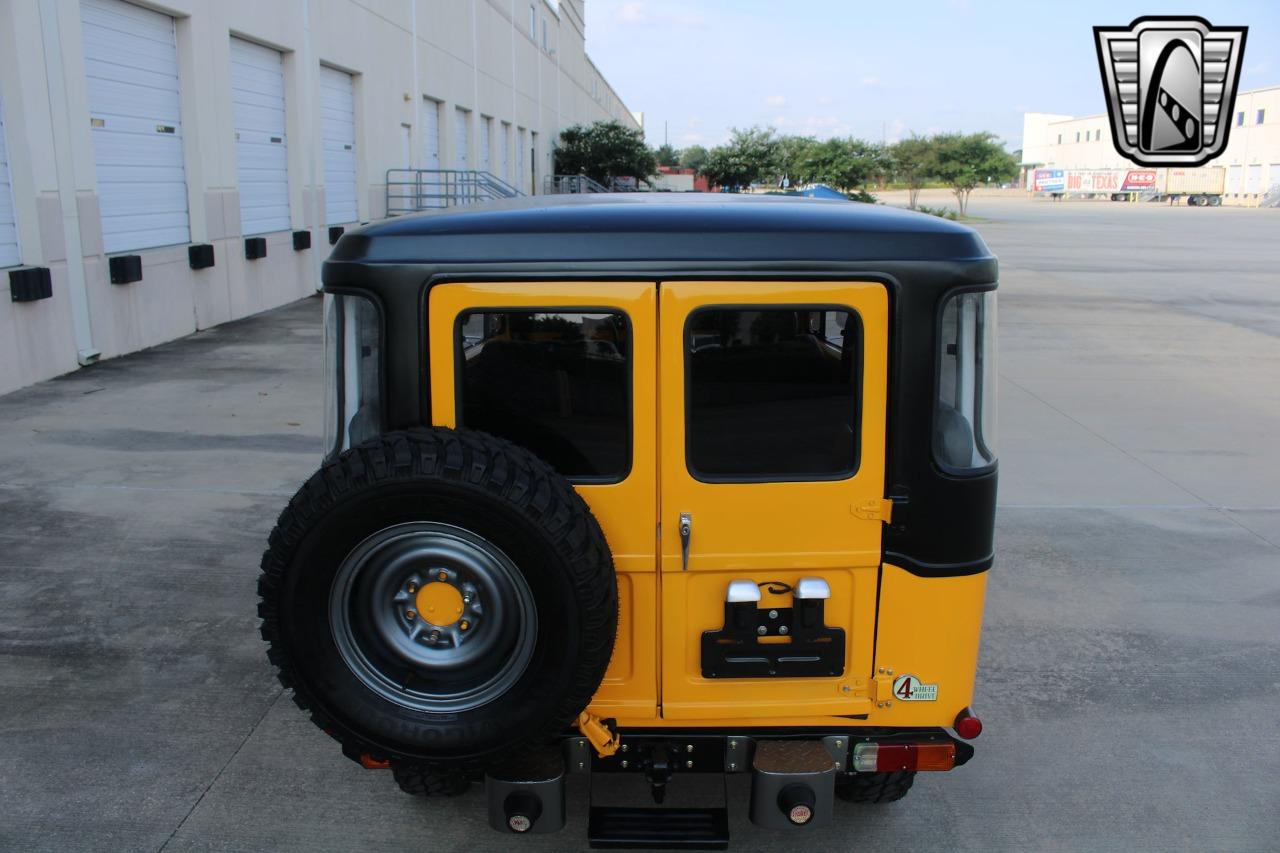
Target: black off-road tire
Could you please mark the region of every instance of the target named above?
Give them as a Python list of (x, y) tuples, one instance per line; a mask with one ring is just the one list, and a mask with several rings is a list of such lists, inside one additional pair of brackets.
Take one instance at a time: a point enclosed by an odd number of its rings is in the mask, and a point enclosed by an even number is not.
[[(431, 795), (455, 793), (490, 766), (565, 732), (586, 706), (601, 682), (612, 653), (619, 618), (617, 584), (611, 554), (596, 519), (570, 484), (527, 450), (484, 433), (437, 428), (391, 433), (347, 451), (322, 466), (291, 499), (271, 533), (258, 584), (261, 632), (280, 680), (315, 723), (342, 744), (344, 754), (357, 760), (390, 761), (403, 788)], [(536, 623), (528, 664), (499, 697), (452, 713), (433, 713), (392, 701), (367, 686), (343, 657), (330, 624), (331, 592), (344, 560), (371, 536), (390, 527), (428, 523), (461, 529), (504, 553), (527, 585)]]
[(837, 797), (848, 802), (874, 804), (888, 803), (903, 799), (912, 786), (917, 771), (896, 771), (892, 772), (857, 773), (842, 773), (837, 776), (835, 792)]
[(422, 765), (407, 764), (396, 761), (391, 766), (395, 780), (402, 791), (410, 795), (431, 798), (455, 797), (466, 793), (471, 788), (471, 779), (465, 774), (447, 771), (436, 771)]

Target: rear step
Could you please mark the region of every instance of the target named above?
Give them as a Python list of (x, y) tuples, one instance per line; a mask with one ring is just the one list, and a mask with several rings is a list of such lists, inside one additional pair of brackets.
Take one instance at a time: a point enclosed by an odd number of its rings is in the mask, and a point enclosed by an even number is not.
[(591, 806), (589, 814), (588, 836), (591, 848), (597, 849), (725, 850), (728, 846), (729, 836), (727, 807), (716, 807), (703, 809), (634, 807)]

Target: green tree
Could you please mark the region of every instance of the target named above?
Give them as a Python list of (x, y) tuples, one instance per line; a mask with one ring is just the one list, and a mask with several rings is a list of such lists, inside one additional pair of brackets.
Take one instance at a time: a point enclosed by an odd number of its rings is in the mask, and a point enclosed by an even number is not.
[(909, 194), (909, 208), (913, 210), (917, 207), (919, 194), (924, 185), (934, 178), (934, 149), (931, 139), (914, 135), (899, 141), (889, 148), (890, 170), (895, 180), (905, 183)]
[(701, 171), (711, 182), (727, 187), (739, 187), (746, 186), (771, 176), (775, 167), (778, 141), (772, 128), (757, 127), (746, 129), (733, 128), (730, 140), (726, 145), (717, 147), (710, 152), (706, 163)]
[(802, 172), (808, 181), (820, 182), (845, 191), (862, 189), (879, 167), (879, 147), (863, 140), (852, 138), (832, 138), (809, 146), (802, 160)]
[(814, 137), (787, 135), (778, 138), (770, 177), (776, 183), (781, 182), (783, 178), (787, 178), (791, 186), (810, 182), (812, 178), (810, 173), (812, 149), (819, 144)]
[(934, 150), (934, 170), (937, 177), (951, 188), (957, 198), (960, 215), (966, 214), (969, 196), (973, 189), (985, 182), (1001, 181), (1014, 177), (1018, 171), (1018, 162), (999, 142), (997, 136), (988, 132), (966, 134), (955, 133), (935, 135), (931, 140)]
[(562, 131), (554, 156), (555, 173), (570, 175), (585, 175), (607, 186), (616, 178), (633, 177), (650, 185), (657, 170), (655, 153), (645, 144), (642, 131), (626, 127), (616, 120), (596, 122), (589, 126), (575, 125)]
[(692, 145), (681, 150), (680, 153), (679, 162), (682, 167), (695, 169), (695, 172), (701, 173), (703, 167), (707, 161), (709, 153), (705, 147), (698, 145)]
[(681, 153), (668, 144), (664, 144), (656, 150), (655, 155), (658, 165), (670, 167), (679, 165)]

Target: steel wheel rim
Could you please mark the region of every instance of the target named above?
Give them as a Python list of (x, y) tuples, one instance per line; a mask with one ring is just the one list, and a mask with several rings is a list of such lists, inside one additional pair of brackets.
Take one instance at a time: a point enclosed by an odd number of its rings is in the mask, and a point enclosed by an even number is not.
[[(341, 657), (361, 684), (388, 701), (408, 709), (429, 712), (456, 712), (479, 707), (506, 693), (527, 668), (533, 654), (537, 632), (536, 608), (530, 586), (512, 560), (496, 545), (461, 527), (431, 522), (414, 522), (390, 526), (366, 538), (342, 561), (331, 588), (329, 606), (330, 627)], [(443, 615), (426, 612), (431, 601), (444, 601)], [(444, 596), (431, 596), (435, 585), (452, 587)]]

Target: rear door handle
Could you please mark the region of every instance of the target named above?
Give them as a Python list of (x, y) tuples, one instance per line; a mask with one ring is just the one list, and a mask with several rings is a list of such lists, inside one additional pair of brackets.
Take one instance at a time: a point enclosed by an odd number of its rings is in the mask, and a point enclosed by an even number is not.
[(679, 530), (681, 543), (682, 561), (682, 570), (687, 571), (689, 567), (689, 557), (692, 528), (692, 517), (691, 513), (681, 513), (679, 517)]

